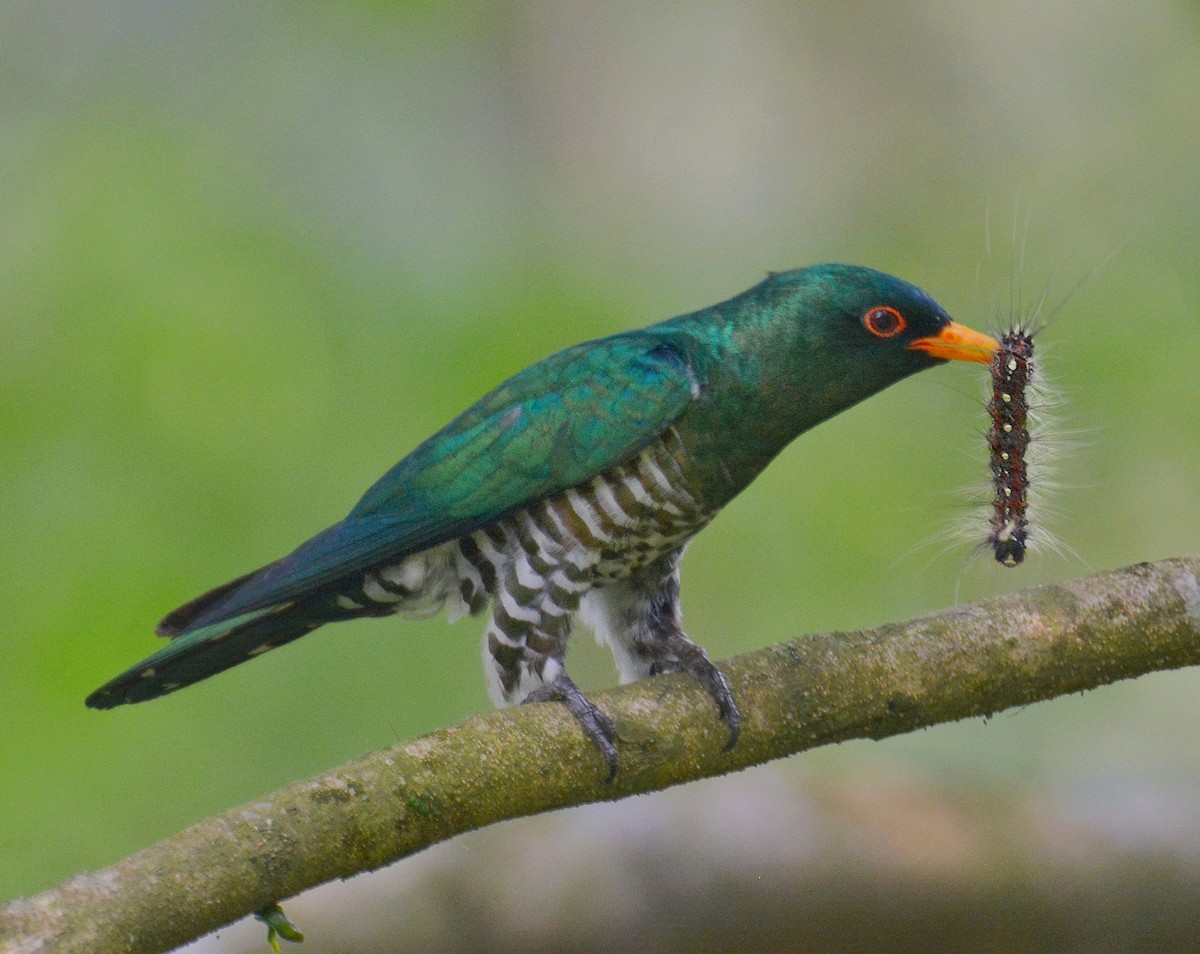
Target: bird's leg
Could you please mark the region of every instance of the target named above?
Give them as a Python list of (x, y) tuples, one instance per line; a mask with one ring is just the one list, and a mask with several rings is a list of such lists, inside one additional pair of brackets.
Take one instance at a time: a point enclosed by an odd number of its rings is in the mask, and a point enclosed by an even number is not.
[(725, 745), (726, 752), (738, 744), (738, 737), (742, 729), (742, 717), (725, 674), (716, 667), (706, 652), (689, 639), (683, 630), (683, 612), (679, 607), (679, 560), (683, 551), (677, 551), (663, 560), (665, 573), (644, 606), (638, 635), (654, 659), (650, 664), (650, 674), (682, 670), (707, 689), (725, 723), (730, 729), (730, 739)]
[(600, 641), (609, 644), (624, 682), (676, 671), (687, 672), (706, 689), (717, 705), (720, 717), (728, 726), (730, 734), (726, 749), (734, 747), (739, 737), (741, 717), (726, 677), (701, 648), (687, 637), (681, 626), (678, 564), (682, 551), (674, 551), (642, 569), (633, 576), (589, 593), (584, 604), (585, 619), (593, 626)]
[(611, 782), (619, 769), (619, 755), (615, 745), (617, 733), (615, 724), (610, 717), (589, 700), (564, 671), (560, 671), (554, 680), (529, 693), (521, 704), (545, 701), (561, 701), (578, 722), (586, 736), (598, 747), (609, 769), (605, 782)]
[[(665, 651), (663, 661), (657, 660), (651, 666), (650, 675), (679, 670), (689, 673), (706, 689), (717, 705), (720, 718), (725, 721), (729, 729), (729, 738), (724, 748), (727, 752), (736, 745), (740, 734), (741, 717), (727, 679), (720, 669), (710, 660), (704, 650), (686, 636), (680, 628), (665, 628), (659, 635), (660, 644)], [(663, 664), (673, 656), (673, 661)]]
[(599, 749), (608, 767), (607, 781), (611, 781), (618, 769), (619, 758), (616, 746), (617, 731), (614, 722), (587, 698), (564, 671), (563, 660), (570, 629), (570, 612), (579, 605), (572, 593), (556, 591), (551, 586), (542, 591), (519, 587), (514, 576), (500, 581), (504, 596), (498, 600), (485, 635), (484, 661), (491, 694), (497, 705), (521, 704), (551, 700), (563, 703), (587, 736)]

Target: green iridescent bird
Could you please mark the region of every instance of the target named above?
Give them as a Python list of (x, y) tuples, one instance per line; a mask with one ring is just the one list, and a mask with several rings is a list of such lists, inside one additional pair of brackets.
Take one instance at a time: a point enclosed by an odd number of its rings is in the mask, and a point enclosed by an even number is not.
[(823, 265), (776, 274), (727, 302), (655, 325), (578, 345), (544, 359), (506, 381), (401, 460), (366, 493), (345, 519), (313, 537), (284, 558), (206, 593), (169, 614), (157, 627), (172, 643), (88, 696), (87, 705), (101, 709), (150, 699), (186, 686), (303, 636), (325, 623), (397, 613), (422, 618), (446, 608), (452, 619), (489, 610), (483, 665), (496, 704), (561, 699), (603, 754), (612, 775), (618, 764), (615, 726), (569, 679), (563, 661), (574, 617), (581, 617), (611, 649), (623, 682), (680, 669), (693, 675), (711, 693), (735, 743), (741, 718), (725, 676), (680, 629), (679, 562), (686, 544), (796, 436), (897, 381), (948, 359), (989, 362), (996, 341), (953, 322), (929, 295), (896, 278), (861, 266)]

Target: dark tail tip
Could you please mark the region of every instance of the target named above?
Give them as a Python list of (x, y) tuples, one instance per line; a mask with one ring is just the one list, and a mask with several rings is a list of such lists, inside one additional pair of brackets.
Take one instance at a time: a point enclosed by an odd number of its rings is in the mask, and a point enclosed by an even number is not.
[(125, 703), (126, 699), (108, 690), (107, 687), (102, 687), (89, 695), (85, 700), (85, 705), (89, 708), (100, 710), (112, 709)]

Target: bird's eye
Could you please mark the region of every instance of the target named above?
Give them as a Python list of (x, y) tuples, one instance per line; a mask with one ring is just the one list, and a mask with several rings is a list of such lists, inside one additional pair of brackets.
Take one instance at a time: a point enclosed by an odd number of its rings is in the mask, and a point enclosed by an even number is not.
[(871, 334), (881, 338), (891, 338), (901, 333), (906, 327), (907, 323), (903, 316), (896, 310), (888, 306), (875, 306), (864, 313), (862, 320), (864, 325)]

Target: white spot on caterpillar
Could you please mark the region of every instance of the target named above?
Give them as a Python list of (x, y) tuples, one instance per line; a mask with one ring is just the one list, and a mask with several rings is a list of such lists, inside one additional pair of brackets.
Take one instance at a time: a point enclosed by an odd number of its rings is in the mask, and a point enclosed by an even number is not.
[(361, 610), (364, 606), (347, 596), (339, 594), (336, 598), (336, 603), (340, 608), (348, 610)]
[(274, 648), (276, 648), (270, 642), (261, 644), (250, 650), (247, 654), (248, 657), (254, 657), (262, 654)]
[(1026, 392), (1033, 375), (1033, 341), (1031, 335), (1020, 327), (1000, 336), (999, 346), (991, 365), (993, 393), (987, 407), (993, 423), (987, 435), (995, 495), (987, 538), (997, 561), (1008, 567), (1016, 566), (1024, 559), (1028, 529), (1028, 493), (1029, 479), (1027, 453), (1030, 441), (1028, 432), (1029, 408)]

